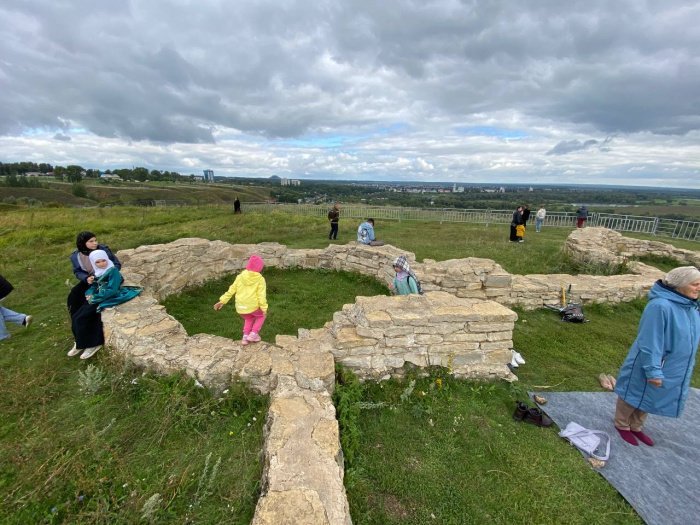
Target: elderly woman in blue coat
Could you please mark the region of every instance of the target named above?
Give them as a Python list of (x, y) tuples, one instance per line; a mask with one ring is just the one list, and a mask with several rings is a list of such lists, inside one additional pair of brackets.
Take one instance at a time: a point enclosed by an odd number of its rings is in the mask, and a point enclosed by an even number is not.
[(687, 398), (700, 338), (700, 307), (698, 301), (700, 290), (700, 271), (691, 265), (674, 269), (654, 284), (649, 293), (649, 301), (641, 318), (637, 336), (620, 370), (615, 390), (618, 396), (614, 420), (615, 426), (622, 439), (628, 443), (637, 446), (639, 441), (651, 447), (655, 441), (641, 430), (648, 413), (676, 418), (681, 415)]

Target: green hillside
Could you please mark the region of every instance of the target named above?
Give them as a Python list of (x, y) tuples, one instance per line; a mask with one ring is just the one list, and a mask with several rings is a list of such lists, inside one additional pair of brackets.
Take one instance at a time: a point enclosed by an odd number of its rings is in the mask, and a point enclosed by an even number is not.
[(39, 203), (45, 206), (147, 205), (155, 201), (165, 201), (171, 204), (230, 204), (238, 196), (242, 203), (267, 201), (270, 197), (269, 188), (246, 184), (223, 184), (144, 182), (127, 182), (106, 184), (98, 181), (86, 180), (80, 183), (86, 193), (86, 197), (77, 196), (73, 184), (51, 180), (42, 182), (41, 188), (0, 186), (0, 203), (8, 204)]

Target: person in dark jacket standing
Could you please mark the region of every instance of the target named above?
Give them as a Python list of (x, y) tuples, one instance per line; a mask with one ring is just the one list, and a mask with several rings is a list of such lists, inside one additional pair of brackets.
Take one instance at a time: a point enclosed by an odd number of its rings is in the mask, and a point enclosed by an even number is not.
[(523, 208), (523, 212), (522, 216), (523, 220), (523, 224), (526, 228), (531, 212), (529, 208), (529, 205), (525, 205)]
[(332, 208), (328, 212), (328, 219), (330, 222), (330, 227), (331, 227), (328, 238), (333, 240), (337, 240), (339, 222), (340, 212), (340, 207), (338, 202), (335, 202)]
[(622, 439), (632, 445), (637, 446), (639, 441), (653, 447), (654, 441), (641, 430), (648, 413), (677, 418), (682, 414), (688, 394), (700, 338), (700, 306), (698, 302), (700, 291), (700, 271), (691, 265), (674, 269), (654, 284), (649, 293), (649, 301), (640, 320), (638, 334), (619, 372), (615, 388), (618, 397), (614, 419), (615, 426)]
[(236, 195), (236, 197), (234, 201), (234, 214), (240, 214), (241, 212), (241, 204), (239, 199)]
[[(0, 341), (11, 337), (9, 332), (6, 327), (6, 322), (11, 322), (21, 326), (28, 327), (32, 321), (32, 316), (16, 312), (0, 305)], [(2, 300), (14, 289), (11, 283), (0, 274), (0, 301)]]
[(588, 217), (588, 210), (586, 206), (582, 205), (577, 211), (577, 218), (576, 227), (578, 228), (582, 228), (584, 227)]
[(518, 206), (518, 207), (513, 214), (511, 223), (510, 228), (510, 236), (509, 240), (512, 242), (519, 242), (519, 239), (517, 235), (517, 225), (524, 225), (523, 218), (523, 206)]

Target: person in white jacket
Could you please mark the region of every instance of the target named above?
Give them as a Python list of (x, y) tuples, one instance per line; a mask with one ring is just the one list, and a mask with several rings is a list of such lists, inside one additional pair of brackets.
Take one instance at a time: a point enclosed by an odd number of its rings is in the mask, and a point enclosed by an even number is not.
[(540, 232), (546, 216), (546, 211), (543, 205), (538, 209), (535, 219), (536, 232), (538, 233)]

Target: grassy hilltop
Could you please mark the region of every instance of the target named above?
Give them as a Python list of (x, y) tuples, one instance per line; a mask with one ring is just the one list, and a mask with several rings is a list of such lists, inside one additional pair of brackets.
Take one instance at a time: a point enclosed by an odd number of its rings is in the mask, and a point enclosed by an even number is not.
[(0, 185), (0, 204), (4, 204), (7, 210), (9, 203), (25, 204), (29, 201), (40, 205), (57, 207), (133, 205), (143, 205), (158, 200), (191, 205), (216, 204), (232, 204), (237, 195), (242, 202), (264, 202), (270, 198), (270, 188), (249, 184), (181, 183), (151, 182), (135, 182), (107, 183), (92, 179), (85, 179), (77, 186), (67, 182), (61, 182), (48, 178), (42, 178), (40, 187), (17, 187)]
[[(7, 307), (36, 316), (29, 330), (11, 326), (13, 337), (0, 345), (0, 523), (249, 523), (254, 509), (260, 482), (259, 454), (267, 399), (233, 387), (218, 399), (186, 377), (145, 374), (101, 351), (87, 363), (64, 355), (73, 343), (64, 301), (73, 279), (68, 258), (77, 232), (88, 228), (115, 251), (187, 237), (218, 239), (233, 243), (280, 242), (299, 249), (327, 246), (327, 222), (322, 218), (288, 216), (280, 213), (232, 215), (230, 205), (171, 208), (42, 208), (0, 212), (0, 270), (17, 288), (3, 303)], [(644, 300), (618, 306), (601, 305), (585, 308), (590, 324), (564, 324), (550, 311), (519, 312), (513, 342), (526, 359), (516, 384), (454, 381), (441, 369), (432, 370), (429, 377), (362, 385), (343, 373), (337, 393), (346, 463), (346, 484), (354, 523), (399, 524), (432, 523), (642, 523), (622, 498), (551, 430), (512, 422), (513, 401), (524, 398), (527, 389), (597, 390), (597, 373), (616, 371), (634, 337)], [(379, 221), (377, 236), (422, 258), (444, 259), (472, 256), (493, 258), (512, 273), (543, 273), (572, 268), (560, 251), (568, 230), (550, 228), (520, 244), (507, 243), (507, 228), (496, 226)], [(355, 296), (388, 293), (382, 285), (354, 274), (315, 271), (267, 271), (271, 320), (262, 333), (271, 342), (276, 334), (322, 326), (343, 303), (353, 303)], [(240, 336), (232, 310), (215, 317), (210, 307), (233, 276), (168, 299), (166, 307), (193, 333), (204, 331), (232, 337)], [(339, 242), (354, 240), (355, 225), (341, 219)], [(700, 387), (697, 369), (692, 384)]]

